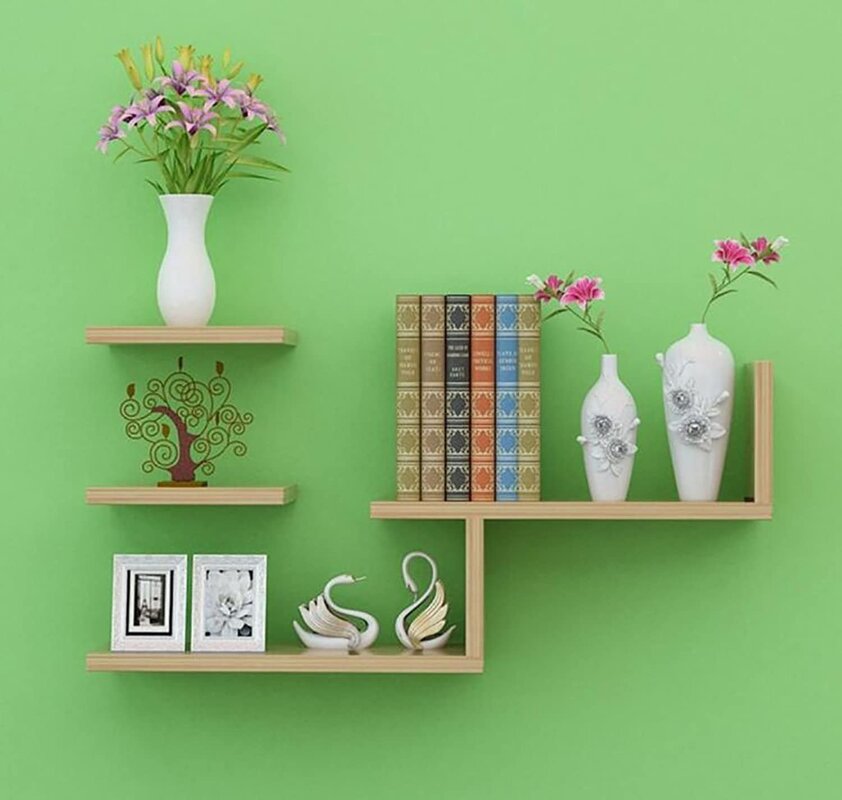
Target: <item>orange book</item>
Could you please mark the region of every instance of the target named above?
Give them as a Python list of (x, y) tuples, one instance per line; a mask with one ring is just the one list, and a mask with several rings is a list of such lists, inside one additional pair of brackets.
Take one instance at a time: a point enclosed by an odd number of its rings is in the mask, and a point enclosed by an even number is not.
[(471, 501), (495, 501), (495, 299), (493, 295), (474, 295), (471, 299), (471, 335), (470, 354), (471, 379)]

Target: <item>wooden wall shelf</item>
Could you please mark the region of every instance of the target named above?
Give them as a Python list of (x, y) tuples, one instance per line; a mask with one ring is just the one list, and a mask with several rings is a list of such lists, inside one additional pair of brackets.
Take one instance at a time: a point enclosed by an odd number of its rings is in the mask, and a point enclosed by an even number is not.
[(86, 663), (88, 671), (130, 672), (237, 672), (346, 673), (474, 673), (482, 671), (482, 661), (468, 657), (463, 647), (453, 647), (421, 654), (411, 653), (399, 647), (376, 647), (358, 654), (349, 654), (341, 652), (307, 650), (297, 646), (270, 648), (266, 653), (175, 653), (171, 652), (159, 653), (100, 652), (87, 654)]
[(282, 326), (216, 326), (194, 327), (144, 326), (127, 327), (87, 327), (84, 340), (89, 344), (128, 345), (171, 344), (269, 344), (293, 346), (297, 344), (298, 336), (296, 331)]
[(215, 486), (178, 488), (172, 487), (91, 487), (86, 490), (86, 503), (98, 505), (243, 505), (280, 506), (289, 504), (295, 500), (298, 486), (292, 484), (287, 486), (275, 487), (219, 487)]

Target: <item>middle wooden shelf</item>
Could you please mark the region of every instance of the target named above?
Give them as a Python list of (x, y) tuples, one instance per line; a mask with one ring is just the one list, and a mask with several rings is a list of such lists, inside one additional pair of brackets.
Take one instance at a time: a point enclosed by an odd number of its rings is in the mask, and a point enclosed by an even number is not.
[(124, 487), (91, 487), (86, 490), (86, 503), (97, 505), (244, 505), (279, 506), (286, 505), (294, 501), (297, 495), (297, 484), (291, 484), (286, 486), (268, 487), (227, 487), (223, 486), (195, 487), (170, 487), (148, 486)]

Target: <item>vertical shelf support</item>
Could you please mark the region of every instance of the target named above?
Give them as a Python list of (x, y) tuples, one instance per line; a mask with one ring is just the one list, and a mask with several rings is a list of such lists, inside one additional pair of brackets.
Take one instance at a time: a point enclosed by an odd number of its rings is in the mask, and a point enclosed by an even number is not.
[(466, 570), (465, 589), (465, 649), (467, 658), (483, 661), (484, 657), (484, 518), (477, 516), (468, 516), (465, 521), (465, 566)]
[(772, 471), (773, 453), (773, 364), (767, 360), (753, 364), (753, 408), (754, 460), (753, 467), (754, 501), (758, 506), (768, 506), (771, 510), (773, 495), (773, 475)]

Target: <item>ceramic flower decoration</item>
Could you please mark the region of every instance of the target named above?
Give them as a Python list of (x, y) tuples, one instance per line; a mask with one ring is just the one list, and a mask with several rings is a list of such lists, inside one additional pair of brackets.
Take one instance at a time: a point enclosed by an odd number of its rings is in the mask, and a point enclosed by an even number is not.
[(160, 194), (215, 194), (229, 181), (236, 178), (271, 179), (269, 174), (288, 171), (283, 165), (251, 152), (265, 132), (274, 133), (282, 144), (286, 141), (276, 115), (269, 105), (254, 94), (263, 78), (253, 73), (244, 83), (234, 83), (244, 63), (232, 64), (230, 50), (224, 52), (218, 70), (211, 55), (197, 57), (193, 45), (177, 47), (177, 59), (168, 62), (160, 36), (155, 43), (141, 46), (142, 72), (128, 49), (121, 50), (118, 55), (134, 91), (128, 104), (114, 106), (100, 131), (96, 148), (105, 155), (113, 143), (119, 148), (114, 161), (130, 154), (137, 156), (138, 163), (155, 164), (160, 178), (146, 180)]
[(701, 318), (703, 324), (713, 303), (724, 297), (737, 292), (734, 286), (735, 282), (745, 276), (750, 276), (775, 286), (775, 281), (758, 267), (780, 262), (780, 250), (790, 242), (784, 237), (779, 237), (771, 242), (763, 236), (750, 240), (742, 234), (739, 240), (730, 239), (714, 241), (715, 247), (711, 260), (723, 265), (719, 276), (709, 272), (711, 294)]

